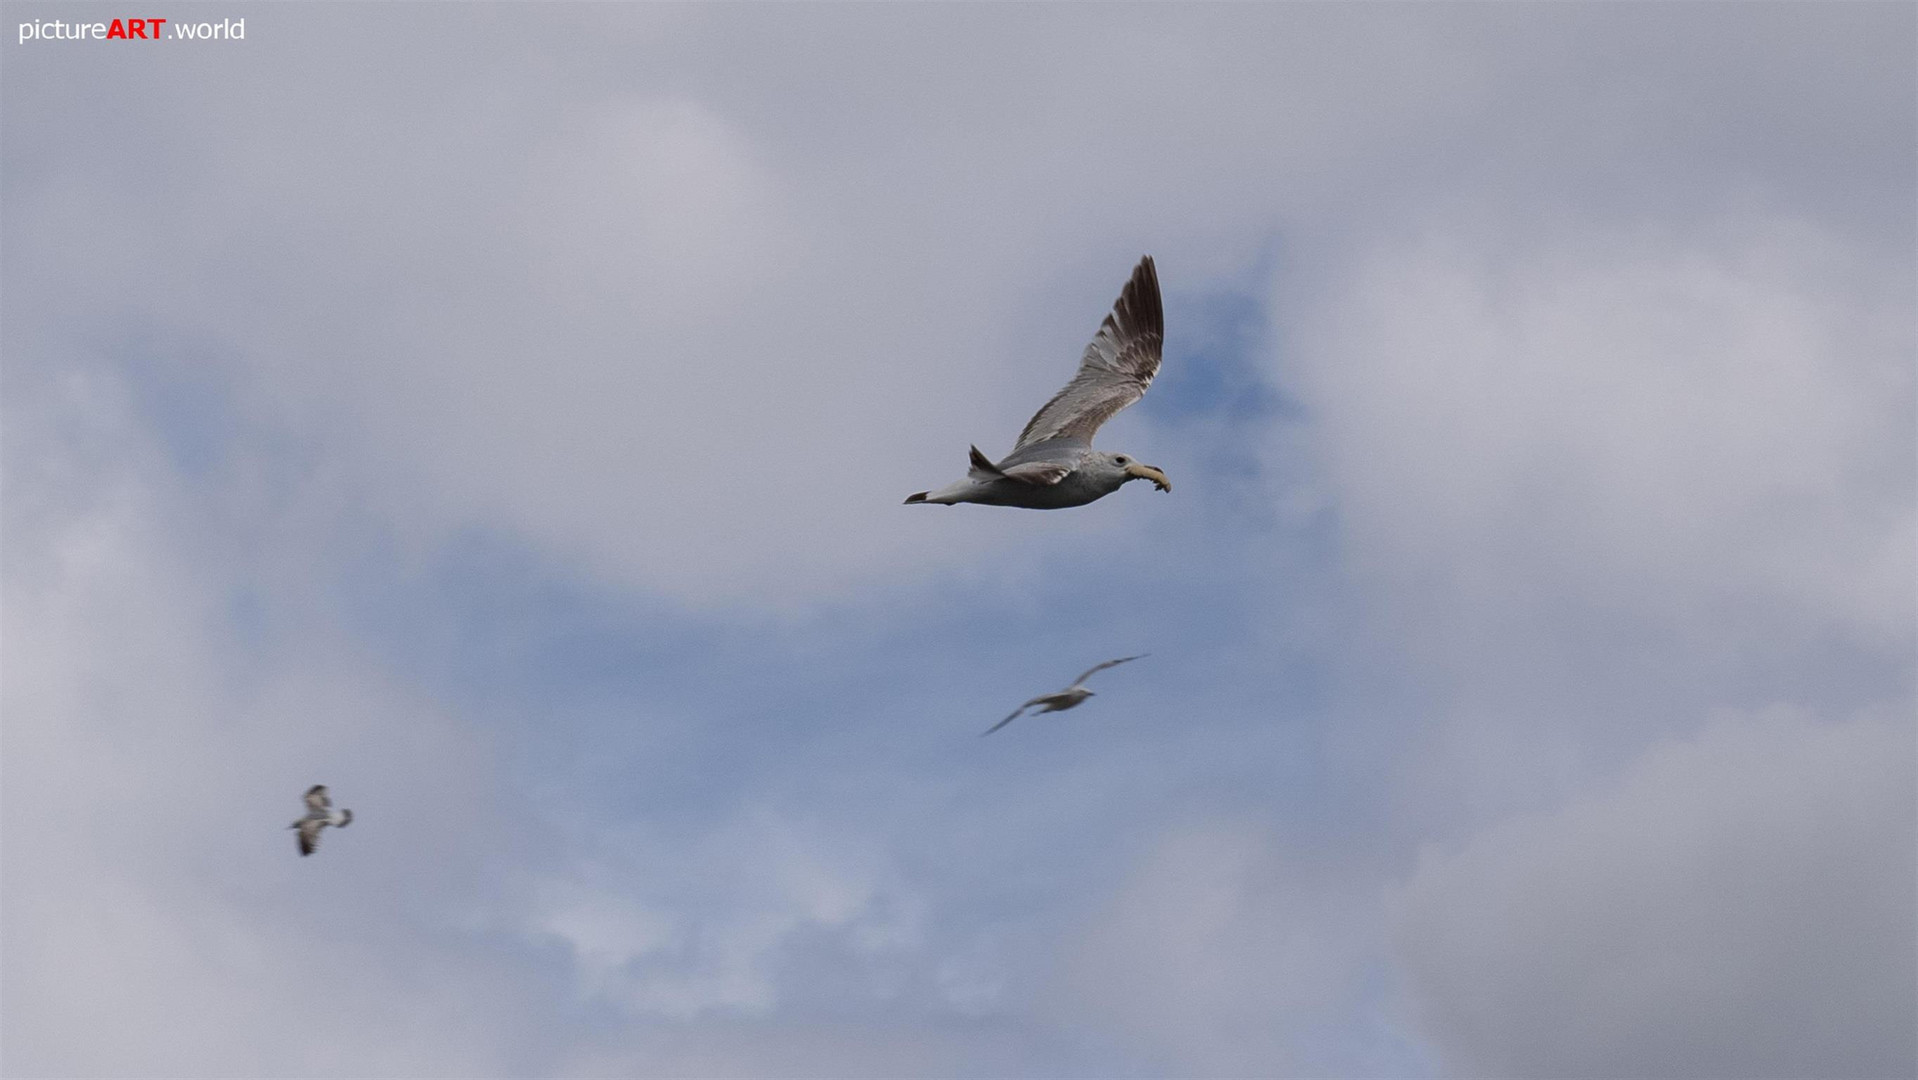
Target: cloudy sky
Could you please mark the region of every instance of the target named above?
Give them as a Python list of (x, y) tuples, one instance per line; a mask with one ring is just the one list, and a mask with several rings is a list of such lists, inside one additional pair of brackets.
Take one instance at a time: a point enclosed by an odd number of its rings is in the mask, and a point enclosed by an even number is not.
[[(159, 7), (172, 24), (244, 18), (240, 41), (20, 42), (18, 23), (127, 16), (123, 7), (4, 5), (1, 320), (1, 1066), (8, 1075), (1910, 1076), (1918, 1066), (1917, 644), (1918, 9), (1908, 4), (1069, 6), (212, 5)], [(1172, 477), (1063, 513), (899, 504), (960, 474), (969, 442), (996, 456), (1060, 383), (1141, 253), (1157, 257), (1169, 327), (1160, 381), (1100, 436)], [(1143, 651), (1080, 710), (976, 735), (1013, 706), (1105, 658)], [(357, 818), (304, 861), (284, 828), (319, 781)]]

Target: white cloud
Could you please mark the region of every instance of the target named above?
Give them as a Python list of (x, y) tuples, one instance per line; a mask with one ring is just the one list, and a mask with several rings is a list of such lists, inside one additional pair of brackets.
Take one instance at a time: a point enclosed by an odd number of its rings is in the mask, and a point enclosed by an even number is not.
[[(1652, 680), (1643, 714), (1593, 711), (1569, 746), (1504, 738), (1541, 717), (1514, 697), (1576, 702), (1647, 676), (1646, 647), (1708, 701), (1750, 698), (1721, 656), (1785, 657), (1788, 682), (1832, 652), (1871, 670), (1853, 694), (1906, 697), (1912, 599), (1909, 9), (865, 8), (489, 8), (470, 15), (304, 5), (263, 12), (245, 49), (178, 57), (22, 49), (6, 65), (6, 1029), (10, 1072), (465, 1072), (859, 1073), (1083, 1072), (1150, 1059), (1184, 1071), (1403, 1071), (1359, 984), (1376, 975), (1380, 851), (1515, 803), (1562, 807), (1595, 743), (1624, 755), (1696, 719)], [(903, 509), (903, 494), (956, 474), (966, 442), (996, 449), (1059, 383), (1138, 253), (1159, 255), (1183, 349), (1188, 298), (1268, 257), (1280, 266), (1278, 384), (1307, 408), (1269, 447), (1287, 466), (1288, 529), (1336, 516), (1348, 549), (1250, 573), (1278, 611), (1301, 574), (1337, 581), (1357, 562), (1364, 600), (1283, 623), (1284, 656), (1351, 654), (1360, 678), (1304, 672), (1327, 700), (1376, 690), (1423, 724), (1304, 719), (1377, 803), (1325, 809), (1374, 862), (1370, 880), (1319, 882), (1267, 832), (1223, 822), (1164, 833), (1060, 960), (1047, 936), (1077, 895), (1060, 886), (1025, 923), (901, 881), (896, 843), (802, 816), (787, 828), (693, 795), (672, 816), (731, 823), (711, 831), (640, 828), (558, 776), (502, 776), (495, 740), (542, 745), (551, 717), (459, 717), (391, 676), (413, 657), (368, 655), (330, 597), (367, 527), (434, 553), (475, 525), (622, 612), (634, 586), (704, 609), (828, 601), (853, 622), (949, 633), (990, 603), (914, 623), (896, 593), (955, 571), (1012, 581), (1090, 549), (1132, 554), (1212, 538), (1174, 430), (1153, 426), (1154, 399), (1116, 419), (1103, 440), (1166, 464), (1182, 495), (1125, 494), (1069, 516)], [(244, 437), (202, 483), (178, 475), (146, 429), (166, 407), (80, 373), (110, 366), (159, 384), (182, 374), (217, 387)], [(285, 802), (322, 778), (362, 817), (316, 860), (288, 859)], [(1406, 926), (1461, 917), (1470, 861), (1449, 855), (1415, 877)], [(728, 768), (707, 734), (733, 724), (686, 689), (685, 770)], [(1464, 1063), (1507, 1060), (1471, 1016), (1433, 1016), (1438, 1040)], [(928, 829), (971, 830), (984, 851), (1029, 821), (917, 808)], [(554, 850), (512, 782), (552, 791), (580, 849)], [(1491, 832), (1466, 848), (1527, 881), (1539, 851)], [(1143, 591), (1127, 625), (1176, 641), (1176, 608)], [(1720, 822), (1686, 850), (1735, 862), (1749, 838)], [(946, 759), (898, 780), (946, 799), (963, 775)], [(1081, 772), (1045, 796), (1088, 808), (1110, 790)], [(1647, 636), (1583, 648), (1594, 609)], [(1443, 942), (1408, 952), (1429, 984), (1457, 973)], [(1216, 730), (1271, 721), (1232, 686)], [(256, 598), (264, 641), (232, 632), (234, 596)], [(1569, 830), (1611, 803), (1587, 797), (1540, 821)], [(817, 711), (768, 736), (768, 756), (805, 741)], [(207, 1014), (242, 1020), (218, 1046), (192, 1038)], [(822, 656), (864, 638), (808, 623)], [(576, 1038), (610, 1002), (623, 1034)], [(1193, 776), (1228, 750), (1184, 742)], [(1028, 996), (1057, 963), (1059, 1001)], [(1168, 558), (1157, 598), (1190, 583)], [(1475, 697), (1516, 719), (1491, 733)], [(159, 805), (168, 824), (127, 837)]]
[[(664, 328), (668, 340), (686, 332), (688, 316), (701, 316), (713, 293), (751, 297), (793, 264), (804, 230), (769, 162), (763, 161), (746, 135), (708, 107), (687, 99), (637, 97), (574, 106), (556, 129), (539, 141), (529, 175), (524, 227), (538, 256), (534, 278), (569, 320), (587, 319), (598, 334), (641, 350)], [(634, 356), (635, 365), (657, 370), (643, 354)]]
[[(903, 510), (899, 500), (958, 471), (968, 441), (1002, 449), (1032, 409), (1060, 384), (1136, 254), (1152, 249), (1175, 292), (1240, 271), (1279, 235), (1351, 241), (1390, 217), (1458, 197), (1431, 179), (1510, 159), (1438, 133), (1461, 131), (1532, 161), (1540, 140), (1576, 163), (1617, 150), (1616, 116), (1680, 111), (1602, 95), (1533, 65), (1610, 22), (1294, 9), (973, 15), (932, 9), (888, 15), (509, 12), (445, 24), (289, 8), (231, 69), (172, 68), (113, 109), (128, 125), (166, 131), (162, 168), (132, 163), (125, 139), (23, 113), (9, 142), (52, 167), (28, 173), (10, 198), (14, 243), (40, 253), (32, 279), (14, 282), (21, 305), (71, 324), (155, 319), (226, 366), (244, 411), (312, 439), (399, 523), (430, 539), (472, 523), (504, 527), (611, 578), (695, 600), (813, 600), (949, 567), (978, 569), (977, 550), (1014, 548), (1027, 561), (1038, 527), (1059, 550), (1108, 529), (1109, 506), (1036, 525), (1029, 516)], [(1665, 170), (1721, 184), (1728, 149), (1661, 125), (1633, 128)], [(1867, 65), (1825, 90), (1857, 125), (1885, 123), (1870, 94), (1888, 75)], [(1757, 17), (1722, 76), (1779, 71), (1772, 23)], [(101, 82), (84, 57), (40, 75), (52, 95)], [(1586, 186), (1514, 168), (1520, 179), (1575, 204), (1591, 200)], [(1114, 446), (1150, 442), (1144, 411), (1130, 411), (1107, 434)], [(1721, 38), (1711, 20), (1673, 20), (1683, 40)], [(1686, 103), (1706, 90), (1676, 78), (1647, 84)], [(1507, 112), (1522, 120), (1513, 136), (1478, 129)]]
[(1509, 247), (1439, 231), (1411, 244), (1384, 244), (1356, 259), (1350, 279), (1292, 329), (1289, 374), (1322, 424), (1323, 448), (1355, 556), (1377, 576), (1514, 610), (1573, 597), (1636, 610), (1684, 626), (1725, 594), (1766, 603), (1816, 630), (1830, 628), (1886, 652), (1909, 643), (1918, 543), (1910, 497), (1914, 345), (1906, 276), (1801, 223), (1743, 218), (1687, 232), (1573, 228)]
[(856, 839), (817, 822), (803, 824), (772, 813), (748, 813), (697, 838), (660, 836), (643, 829), (621, 830), (572, 862), (568, 876), (546, 879), (529, 931), (565, 942), (581, 972), (584, 990), (639, 1014), (685, 1020), (707, 1014), (762, 1015), (781, 1005), (782, 955), (800, 934), (826, 931), (844, 941), (852, 954), (869, 958), (917, 948), (921, 905), (885, 870), (883, 860)]
[(1389, 1071), (1403, 1065), (1389, 1045), (1357, 1049), (1345, 1039), (1352, 1017), (1364, 1011), (1364, 972), (1377, 944), (1368, 937), (1377, 915), (1369, 890), (1342, 885), (1297, 857), (1288, 857), (1271, 831), (1241, 824), (1214, 823), (1171, 832), (1156, 839), (1122, 883), (1066, 945), (1047, 1011), (1113, 1039), (1173, 1074), (1199, 1076), (1329, 1075)]
[(1781, 707), (1753, 716), (1721, 716), (1695, 738), (1655, 745), (1617, 781), (1552, 811), (1505, 821), (1455, 846), (1428, 847), (1397, 902), (1397, 943), (1417, 1011), (1455, 1074), (1485, 1076), (1885, 1077), (1911, 1074), (1918, 1063), (1913, 1017), (1918, 1011), (1918, 831), (1911, 812), (1918, 793), (1912, 720), (1896, 713), (1830, 723)]
[[(493, 801), (489, 755), (438, 711), (382, 678), (377, 665), (306, 620), (300, 590), (279, 596), (276, 644), (241, 643), (228, 619), (235, 590), (271, 577), (270, 560), (195, 558), (224, 546), (204, 511), (198, 515), (125, 411), (126, 396), (114, 381), (73, 373), (50, 388), (16, 380), (9, 401), (4, 620), (5, 809), (4, 1044), (9, 1075), (184, 1075), (326, 1073), (465, 1075), (498, 1072), (512, 1036), (512, 974), (411, 932), (447, 921), (454, 896), (503, 900), (482, 865), (519, 842)], [(285, 825), (300, 813), (299, 793), (319, 780), (359, 815), (312, 859), (300, 858)], [(241, 659), (249, 645), (263, 650), (264, 664)]]

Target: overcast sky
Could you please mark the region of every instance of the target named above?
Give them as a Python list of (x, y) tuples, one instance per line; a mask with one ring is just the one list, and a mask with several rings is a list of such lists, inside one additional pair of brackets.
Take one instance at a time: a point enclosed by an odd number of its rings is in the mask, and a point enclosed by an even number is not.
[[(1909, 4), (1097, 5), (161, 5), (171, 24), (245, 19), (239, 41), (19, 41), (19, 23), (125, 17), (124, 6), (4, 4), (0, 113), (0, 619), (0, 1069), (13, 1076), (1912, 1076), (1918, 1069), (1918, 397), (1918, 9)], [(1168, 330), (1160, 380), (1099, 437), (1171, 476), (1066, 512), (900, 504), (961, 474), (970, 442), (996, 457), (1059, 385), (1143, 252), (1157, 258)], [(1099, 660), (1143, 651), (1079, 710), (980, 730)], [(356, 815), (306, 860), (285, 829), (316, 782)]]

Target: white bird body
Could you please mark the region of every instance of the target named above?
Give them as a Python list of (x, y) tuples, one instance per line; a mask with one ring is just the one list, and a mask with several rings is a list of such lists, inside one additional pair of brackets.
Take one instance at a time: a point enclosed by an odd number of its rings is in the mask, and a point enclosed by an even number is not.
[[(964, 502), (1041, 509), (1076, 507), (1098, 500), (1134, 479), (1153, 479), (1146, 471), (1150, 469), (1121, 454), (1093, 450), (1088, 446), (1060, 456), (1059, 462), (1068, 468), (1057, 482), (1040, 485), (1006, 478), (1005, 463), (981, 469), (977, 463), (966, 478), (910, 501), (949, 505)], [(971, 451), (982, 462), (984, 458), (975, 446)], [(1012, 463), (1018, 454), (1005, 460)]]
[(321, 831), (325, 826), (344, 828), (353, 821), (351, 809), (332, 810), (329, 796), (325, 785), (315, 785), (305, 793), (304, 799), (308, 809), (307, 814), (288, 827), (298, 830), (298, 845), (302, 856), (311, 855), (317, 848)]
[(1086, 349), (1076, 376), (1030, 419), (1011, 454), (996, 464), (972, 446), (967, 477), (941, 488), (909, 495), (905, 502), (950, 505), (963, 502), (1045, 509), (1079, 506), (1101, 498), (1134, 479), (1147, 479), (1167, 493), (1172, 488), (1163, 471), (1122, 454), (1095, 450), (1091, 440), (1102, 423), (1143, 396), (1159, 370), (1163, 337), (1163, 311), (1154, 262), (1148, 255), (1141, 260), (1100, 329)]
[(1035, 697), (981, 734), (990, 735), (1025, 713), (1027, 709), (1038, 707), (1038, 715), (1067, 710), (1077, 706), (1096, 693), (1083, 685), (1093, 674), (1111, 667), (1140, 658), (1149, 654), (1140, 654), (1103, 662), (1086, 671), (1069, 687), (1060, 691)]

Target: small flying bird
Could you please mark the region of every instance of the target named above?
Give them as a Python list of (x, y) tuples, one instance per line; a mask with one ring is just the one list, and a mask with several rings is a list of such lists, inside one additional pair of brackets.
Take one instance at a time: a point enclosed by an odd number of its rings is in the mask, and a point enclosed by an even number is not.
[(1071, 686), (1061, 691), (1036, 697), (1023, 704), (1020, 708), (982, 733), (982, 737), (993, 733), (1005, 726), (1034, 706), (1043, 706), (1036, 715), (1070, 709), (1079, 705), (1095, 693), (1083, 685), (1087, 679), (1098, 672), (1150, 654), (1140, 654), (1099, 663), (1079, 676)]
[(1162, 492), (1172, 488), (1163, 471), (1122, 454), (1092, 449), (1093, 435), (1104, 422), (1143, 396), (1159, 370), (1164, 332), (1161, 297), (1153, 259), (1144, 256), (1086, 350), (1075, 377), (1030, 419), (1009, 456), (995, 464), (973, 445), (967, 477), (939, 489), (910, 495), (904, 502), (950, 505), (964, 502), (1043, 509), (1080, 506), (1106, 496), (1133, 479), (1148, 479)]
[(348, 826), (353, 820), (353, 814), (348, 808), (333, 812), (325, 785), (314, 785), (303, 796), (308, 809), (307, 814), (288, 827), (298, 830), (298, 845), (302, 856), (311, 855), (317, 848), (321, 830), (328, 825), (340, 828)]

